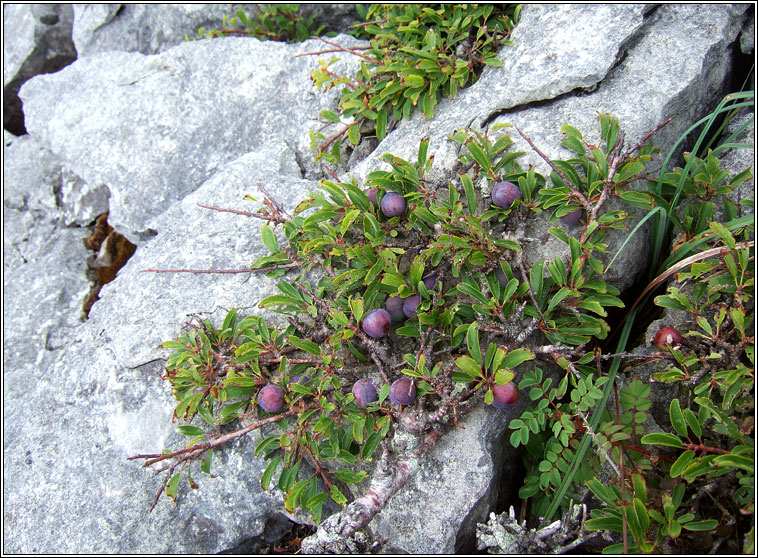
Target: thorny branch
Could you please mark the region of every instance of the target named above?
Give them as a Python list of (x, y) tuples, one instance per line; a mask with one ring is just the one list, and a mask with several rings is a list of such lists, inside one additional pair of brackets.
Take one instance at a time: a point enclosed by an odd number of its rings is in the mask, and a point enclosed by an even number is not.
[[(271, 424), (288, 417), (300, 413), (303, 409), (291, 408), (284, 412), (264, 419), (257, 420), (245, 427), (216, 437), (210, 440), (196, 444), (187, 448), (164, 454), (142, 454), (129, 457), (128, 460), (145, 459), (144, 468), (163, 461), (174, 460), (158, 470), (157, 473), (168, 471), (165, 479), (160, 488), (150, 509), (152, 511), (172, 474), (175, 468), (180, 465), (185, 466), (202, 455), (209, 450), (244, 436), (250, 432), (268, 424)], [(318, 406), (315, 402), (308, 408), (317, 408)]]

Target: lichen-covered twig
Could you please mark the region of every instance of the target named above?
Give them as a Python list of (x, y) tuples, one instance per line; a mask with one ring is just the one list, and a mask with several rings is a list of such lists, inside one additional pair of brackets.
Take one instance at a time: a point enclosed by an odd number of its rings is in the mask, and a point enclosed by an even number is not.
[(564, 554), (578, 547), (598, 535), (599, 530), (586, 535), (585, 526), (587, 518), (586, 504), (575, 505), (564, 515), (562, 519), (536, 529), (527, 529), (526, 522), (518, 522), (512, 505), (507, 513), (503, 513), (498, 516), (491, 512), (488, 523), (477, 525), (477, 548), (492, 554)]

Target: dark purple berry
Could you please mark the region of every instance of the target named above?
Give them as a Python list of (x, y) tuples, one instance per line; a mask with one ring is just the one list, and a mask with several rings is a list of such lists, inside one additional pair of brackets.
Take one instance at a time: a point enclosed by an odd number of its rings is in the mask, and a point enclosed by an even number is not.
[(400, 322), (405, 320), (406, 316), (403, 309), (404, 298), (399, 296), (389, 297), (385, 302), (384, 305), (385, 310), (390, 314), (392, 322)]
[(414, 381), (408, 377), (402, 377), (392, 383), (390, 388), (389, 397), (392, 403), (400, 405), (409, 405), (414, 401), (416, 393), (416, 387)]
[(289, 383), (295, 383), (303, 385), (309, 382), (310, 380), (310, 375), (308, 374), (299, 374), (291, 378)]
[(378, 394), (375, 385), (371, 379), (361, 379), (354, 384), (352, 390), (356, 404), (360, 407), (365, 407), (378, 399)]
[(276, 413), (280, 411), (284, 405), (285, 401), (284, 392), (278, 385), (269, 384), (261, 389), (258, 395), (258, 403), (263, 410), (270, 413)]
[(676, 329), (669, 327), (662, 327), (656, 334), (654, 338), (654, 344), (658, 349), (663, 350), (668, 346), (677, 346), (681, 344), (682, 340), (682, 336)]
[(413, 295), (408, 297), (404, 300), (403, 307), (403, 312), (408, 318), (412, 318), (417, 316), (417, 308), (421, 300), (421, 295)]
[(365, 192), (368, 199), (373, 205), (377, 205), (377, 189), (375, 188), (370, 188)]
[(581, 209), (577, 209), (577, 210), (567, 214), (560, 218), (563, 223), (569, 226), (572, 226), (577, 224), (583, 215), (584, 211)]
[(425, 286), (427, 290), (432, 290), (434, 287), (436, 283), (438, 277), (438, 273), (432, 273), (423, 279), (424, 286)]
[(503, 181), (496, 184), (493, 188), (491, 193), (492, 203), (497, 206), (504, 208), (507, 208), (511, 206), (515, 200), (521, 198), (521, 190), (514, 184), (507, 181)]
[(389, 218), (400, 216), (404, 214), (406, 207), (406, 203), (403, 196), (394, 192), (387, 192), (381, 200), (381, 211)]
[(391, 319), (390, 313), (383, 309), (375, 309), (370, 312), (364, 317), (363, 324), (363, 329), (366, 334), (374, 338), (381, 338), (387, 335), (390, 328)]
[(518, 398), (518, 388), (514, 382), (509, 382), (503, 386), (495, 385), (492, 388), (494, 398), (492, 404), (495, 408), (503, 410), (509, 408), (517, 402)]

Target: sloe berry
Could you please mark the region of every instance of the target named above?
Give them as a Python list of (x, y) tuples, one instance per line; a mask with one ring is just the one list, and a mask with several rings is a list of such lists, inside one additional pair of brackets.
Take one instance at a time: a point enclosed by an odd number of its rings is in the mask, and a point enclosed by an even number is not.
[(406, 207), (406, 202), (403, 196), (394, 192), (388, 192), (383, 197), (381, 201), (381, 210), (388, 218), (400, 216), (404, 214)]
[(438, 273), (432, 273), (423, 279), (423, 282), (427, 290), (429, 290), (433, 289), (436, 283), (438, 277)]
[(363, 329), (366, 334), (374, 338), (381, 338), (387, 335), (390, 328), (391, 319), (390, 313), (383, 309), (375, 309), (370, 312), (364, 317), (363, 324)]
[(392, 383), (390, 388), (389, 397), (392, 403), (400, 405), (409, 405), (414, 401), (416, 393), (416, 387), (414, 381), (408, 377), (402, 377)]
[(375, 188), (370, 188), (365, 192), (368, 199), (373, 205), (377, 205), (377, 189)]
[(404, 300), (403, 307), (403, 312), (408, 318), (412, 318), (417, 316), (417, 308), (421, 300), (421, 295), (413, 295), (408, 297)]
[(504, 208), (510, 207), (516, 199), (521, 199), (521, 192), (518, 186), (511, 182), (503, 181), (496, 184), (493, 188), (491, 193), (492, 203), (497, 206)]
[(367, 378), (356, 381), (352, 389), (356, 404), (360, 407), (364, 407), (378, 399), (378, 394), (375, 386), (372, 380)]
[(581, 209), (577, 209), (577, 210), (567, 214), (560, 218), (563, 223), (570, 226), (576, 225), (579, 221), (583, 215), (584, 211)]
[(284, 392), (278, 385), (270, 384), (263, 387), (258, 394), (258, 403), (263, 410), (270, 413), (276, 413), (280, 411), (284, 405), (285, 401)]
[(403, 309), (404, 298), (399, 296), (393, 296), (386, 299), (384, 307), (390, 315), (393, 322), (400, 322), (405, 320), (406, 316)]

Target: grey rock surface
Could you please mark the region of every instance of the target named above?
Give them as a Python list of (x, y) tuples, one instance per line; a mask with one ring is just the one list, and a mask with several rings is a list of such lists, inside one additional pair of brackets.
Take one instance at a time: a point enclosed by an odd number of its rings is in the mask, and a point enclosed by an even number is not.
[[(241, 5), (229, 3), (213, 4), (173, 4), (161, 5), (139, 4), (74, 4), (74, 23), (72, 36), (79, 57), (107, 51), (138, 52), (145, 54), (157, 54), (185, 41), (185, 36), (191, 40), (197, 39), (198, 28), (221, 29), (224, 16), (236, 17), (236, 9), (241, 7), (250, 18), (260, 6), (256, 4)], [(298, 13), (304, 17), (315, 16), (314, 27), (325, 25), (324, 31), (343, 32), (358, 19), (354, 4), (303, 4)]]
[[(53, 76), (38, 76), (22, 88), (31, 139), (4, 136), (7, 161), (4, 226), (5, 316), (4, 473), (4, 537), (6, 552), (214, 553), (275, 531), (282, 525), (282, 494), (260, 492), (259, 479), (265, 463), (252, 459), (257, 434), (215, 454), (212, 480), (197, 472), (198, 492), (182, 485), (176, 507), (163, 498), (150, 516), (146, 515), (161, 480), (125, 458), (183, 444), (169, 420), (174, 404), (168, 384), (160, 379), (165, 352), (156, 345), (177, 335), (194, 313), (218, 324), (230, 307), (255, 314), (260, 299), (275, 292), (275, 281), (249, 274), (205, 275), (142, 272), (147, 268), (242, 269), (264, 253), (258, 220), (197, 207), (199, 203), (248, 211), (256, 208), (244, 195), (259, 197), (258, 182), (290, 210), (316, 185), (308, 135), (322, 109), (331, 108), (337, 95), (317, 93), (308, 78), (317, 61), (294, 54), (321, 50), (321, 42), (285, 45), (232, 38), (181, 44), (157, 55), (117, 52), (92, 54)], [(680, 132), (717, 102), (730, 67), (726, 48), (739, 34), (744, 5), (685, 5), (601, 7), (528, 5), (513, 36), (516, 46), (502, 50), (503, 68), (487, 68), (476, 85), (439, 104), (432, 122), (418, 115), (397, 127), (352, 173), (361, 179), (382, 165), (377, 158), (386, 152), (413, 159), (420, 137), (430, 136), (437, 180), (445, 178), (457, 154), (446, 138), (454, 129), (513, 121), (551, 157), (567, 155), (558, 146), (564, 121), (582, 130), (590, 141), (598, 140), (597, 111), (619, 116), (632, 143), (669, 116), (679, 116), (656, 137), (657, 145), (671, 145)], [(481, 406), (445, 437), (423, 462), (417, 475), (372, 523), (372, 529), (399, 550), (426, 553), (472, 551), (475, 526), (512, 490), (517, 461), (507, 444), (507, 422), (521, 411), (498, 412)], [(85, 286), (85, 231), (64, 225), (85, 222), (89, 204), (86, 192), (110, 193), (111, 224), (141, 245), (115, 281), (104, 287), (87, 323), (77, 323)], [(546, 240), (546, 216), (531, 232), (530, 256), (554, 258), (561, 250)], [(627, 248), (628, 261), (615, 264), (617, 285), (629, 285), (645, 251), (639, 246)], [(573, 24), (593, 31), (599, 40), (577, 41), (561, 33)], [(546, 174), (545, 164), (530, 152), (522, 160)], [(351, 74), (357, 64), (343, 56), (341, 71)], [(561, 63), (562, 36), (573, 64)], [(98, 18), (121, 17), (111, 8)], [(531, 64), (538, 79), (524, 78)], [(519, 150), (529, 151), (513, 132)], [(359, 44), (342, 36), (336, 41)]]
[(513, 495), (509, 492), (518, 489), (510, 480), (520, 466), (520, 453), (509, 447), (507, 425), (510, 420), (519, 416), (527, 405), (527, 398), (522, 397), (513, 408), (503, 411), (484, 405), (479, 406), (461, 421), (462, 428), (452, 427), (429, 454), (424, 458), (418, 471), (390, 500), (382, 512), (373, 520), (372, 527), (394, 547), (412, 554), (443, 553), (468, 553), (474, 551), (476, 523), (501, 501)]
[[(315, 60), (295, 55), (318, 50), (315, 41), (291, 45), (232, 37), (181, 44), (163, 53), (150, 56), (134, 53), (110, 52), (83, 58), (55, 75), (40, 76), (27, 82), (21, 90), (29, 132), (66, 164), (75, 174), (94, 187), (105, 185), (110, 191), (110, 224), (138, 245), (150, 220), (195, 189), (220, 166), (275, 139), (295, 149), (306, 168), (314, 173), (317, 167), (310, 157), (309, 133), (321, 111), (334, 103), (336, 91), (321, 96), (311, 85), (310, 72), (315, 68)], [(339, 71), (354, 71), (356, 61), (345, 62)], [(350, 36), (341, 38), (348, 44), (357, 44)]]
[(749, 15), (748, 23), (746, 24), (740, 37), (740, 47), (743, 53), (747, 54), (751, 54), (754, 52), (755, 44), (755, 16), (754, 12)]
[(16, 135), (25, 134), (24, 117), (21, 101), (18, 96), (19, 89), (24, 82), (35, 75), (55, 72), (72, 62), (77, 56), (71, 37), (73, 15), (72, 6), (63, 4), (3, 4), (3, 32), (5, 37), (3, 51), (3, 60), (4, 88), (3, 92), (4, 128)]
[(184, 42), (185, 35), (192, 39), (196, 39), (198, 27), (221, 27), (224, 16), (234, 13), (234, 4), (168, 4), (160, 5), (138, 4), (77, 4), (73, 5), (74, 15), (74, 23), (72, 36), (79, 58), (107, 51), (138, 52), (144, 54), (157, 54)]

